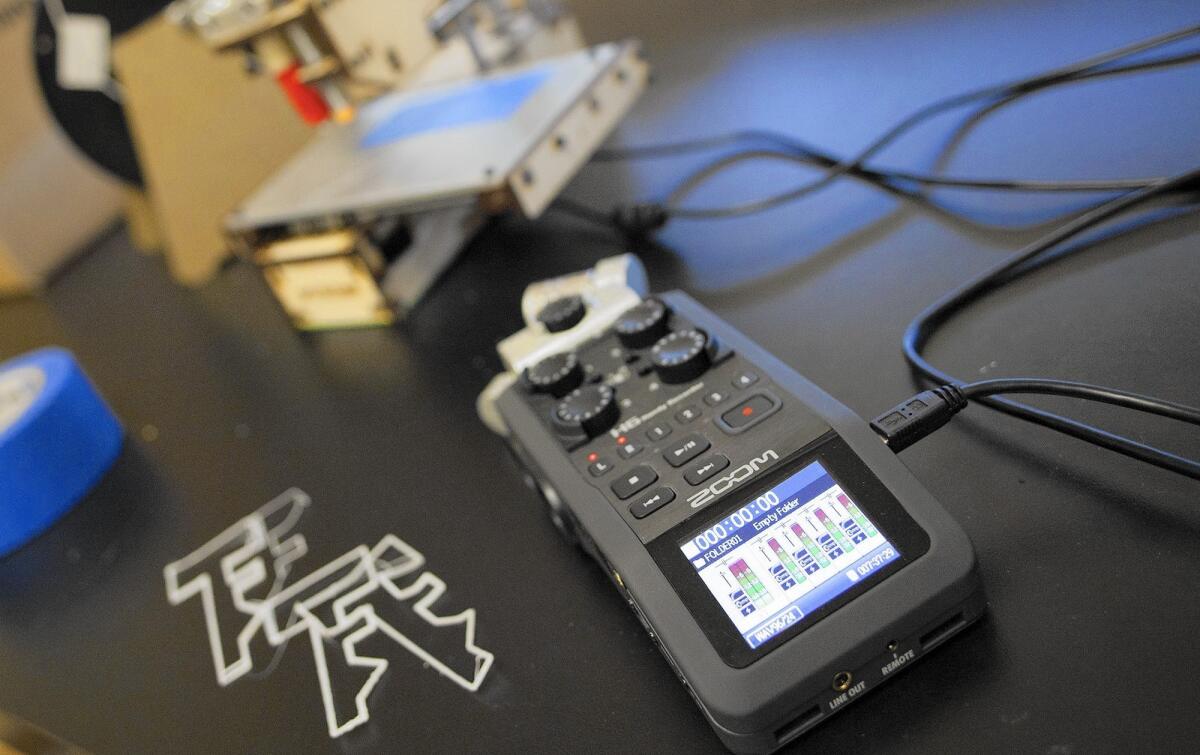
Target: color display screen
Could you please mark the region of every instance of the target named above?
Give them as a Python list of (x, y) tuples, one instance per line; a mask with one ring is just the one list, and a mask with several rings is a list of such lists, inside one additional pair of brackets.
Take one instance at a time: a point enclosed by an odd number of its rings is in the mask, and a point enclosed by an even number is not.
[(900, 554), (820, 463), (813, 462), (702, 532), (679, 544), (682, 552), (750, 648), (757, 648), (898, 558)]

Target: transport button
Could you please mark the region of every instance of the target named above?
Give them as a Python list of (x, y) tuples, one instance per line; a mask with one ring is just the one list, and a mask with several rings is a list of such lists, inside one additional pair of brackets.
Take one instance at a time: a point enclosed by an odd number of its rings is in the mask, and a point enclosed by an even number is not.
[(700, 410), (696, 405), (691, 405), (684, 408), (675, 415), (675, 419), (682, 424), (686, 424), (691, 422), (698, 418), (701, 414)]
[(669, 487), (658, 487), (649, 496), (631, 504), (629, 510), (635, 518), (642, 519), (671, 502), (676, 496), (675, 492)]
[(664, 459), (674, 467), (679, 467), (695, 458), (710, 448), (710, 442), (699, 434), (691, 434), (682, 439), (664, 452)]
[(704, 402), (710, 406), (715, 406), (725, 401), (729, 396), (729, 394), (721, 391), (714, 390), (707, 393), (704, 397)]
[(612, 470), (613, 466), (610, 462), (601, 458), (598, 458), (588, 466), (588, 472), (594, 477), (600, 477)]
[(780, 405), (779, 401), (765, 394), (758, 394), (747, 399), (738, 405), (722, 414), (719, 418), (718, 425), (728, 433), (737, 433), (750, 427), (776, 411)]
[(758, 375), (750, 371), (744, 371), (736, 375), (732, 382), (733, 388), (742, 389), (749, 387), (757, 382), (759, 378)]
[(650, 467), (646, 465), (640, 465), (630, 470), (622, 477), (614, 481), (611, 486), (612, 491), (619, 499), (624, 500), (629, 498), (653, 484), (658, 478), (657, 473)]
[(728, 467), (730, 463), (729, 459), (721, 454), (715, 454), (693, 463), (684, 473), (685, 480), (691, 485), (698, 485)]
[(627, 441), (618, 447), (620, 456), (625, 459), (629, 459), (638, 454), (643, 450), (643, 446), (637, 443), (631, 441)]
[(666, 422), (652, 427), (646, 432), (646, 436), (651, 442), (656, 442), (669, 436), (672, 432), (672, 428)]

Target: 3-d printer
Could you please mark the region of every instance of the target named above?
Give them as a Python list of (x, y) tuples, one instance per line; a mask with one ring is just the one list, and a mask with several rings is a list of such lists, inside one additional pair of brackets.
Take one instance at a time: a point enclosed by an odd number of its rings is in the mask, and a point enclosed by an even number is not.
[(252, 70), (274, 77), (301, 118), (313, 124), (334, 121), (229, 216), (225, 227), (235, 247), (255, 262), (297, 327), (313, 329), (387, 323), (416, 303), (489, 214), (513, 210), (531, 218), (540, 215), (633, 105), (647, 83), (648, 68), (634, 41), (585, 47), (575, 22), (563, 8), (546, 0), (451, 0), (441, 3), (413, 0), (179, 0), (168, 13), (218, 52), (243, 51)]

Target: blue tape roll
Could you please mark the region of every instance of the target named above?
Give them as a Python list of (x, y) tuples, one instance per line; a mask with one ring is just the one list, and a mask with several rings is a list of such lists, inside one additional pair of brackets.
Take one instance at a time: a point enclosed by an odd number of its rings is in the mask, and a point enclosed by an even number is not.
[(92, 489), (115, 462), (123, 444), (123, 428), (68, 351), (49, 347), (0, 364), (0, 556), (9, 553), (52, 525)]

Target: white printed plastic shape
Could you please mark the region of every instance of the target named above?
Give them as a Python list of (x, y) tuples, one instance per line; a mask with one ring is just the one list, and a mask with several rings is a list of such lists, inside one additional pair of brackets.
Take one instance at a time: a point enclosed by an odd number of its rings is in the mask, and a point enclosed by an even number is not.
[[(301, 534), (290, 534), (311, 502), (304, 492), (293, 488), (242, 519), (187, 556), (164, 567), (167, 598), (174, 606), (198, 596), (201, 601), (217, 682), (224, 687), (256, 669), (250, 643), (260, 631), (270, 646), (280, 650), (295, 636), (309, 635), (330, 737), (337, 737), (369, 721), (368, 697), (389, 665), (386, 660), (358, 655), (357, 644), (379, 631), (443, 676), (469, 692), (479, 690), (495, 657), (474, 644), (476, 612), (471, 607), (449, 617), (436, 614), (432, 607), (446, 591), (446, 583), (432, 572), (422, 570), (425, 556), (397, 536), (388, 534), (372, 547), (360, 545), (285, 587), (292, 564), (307, 553), (307, 542)], [(449, 658), (417, 643), (386, 617), (407, 609), (430, 628), (461, 632), (462, 646), (458, 658)], [(352, 707), (339, 703), (331, 678), (327, 642), (340, 649), (342, 663), (334, 667), (369, 669), (369, 674), (354, 696)], [(235, 634), (222, 628), (217, 604), (217, 580), (245, 622)], [(236, 647), (236, 656), (227, 658), (226, 649)], [(455, 669), (471, 667), (471, 674)]]

